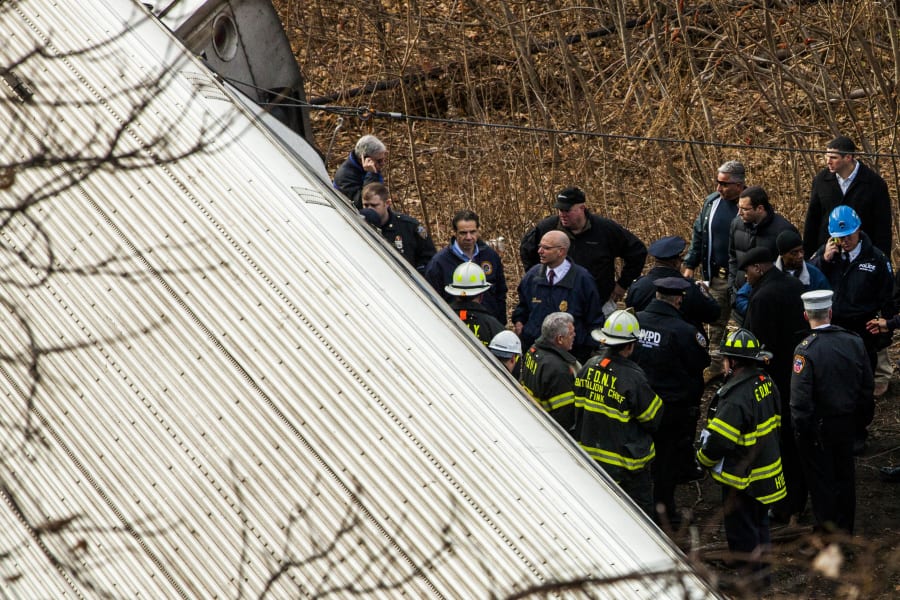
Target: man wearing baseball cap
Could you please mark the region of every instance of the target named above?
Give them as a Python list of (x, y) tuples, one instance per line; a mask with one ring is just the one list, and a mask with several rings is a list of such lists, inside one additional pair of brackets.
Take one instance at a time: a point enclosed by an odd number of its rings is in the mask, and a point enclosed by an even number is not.
[[(570, 239), (569, 257), (574, 263), (586, 268), (595, 281), (602, 305), (606, 314), (613, 310), (609, 302), (615, 303), (622, 300), (628, 287), (642, 272), (647, 254), (646, 246), (631, 232), (612, 220), (590, 213), (585, 204), (585, 193), (577, 187), (567, 187), (556, 194), (555, 206), (558, 215), (545, 218), (524, 235), (520, 245), (520, 256), (526, 272), (539, 261), (538, 247), (543, 236), (549, 231), (556, 230), (564, 232)], [(620, 274), (616, 272), (616, 258), (622, 258), (623, 264)]]

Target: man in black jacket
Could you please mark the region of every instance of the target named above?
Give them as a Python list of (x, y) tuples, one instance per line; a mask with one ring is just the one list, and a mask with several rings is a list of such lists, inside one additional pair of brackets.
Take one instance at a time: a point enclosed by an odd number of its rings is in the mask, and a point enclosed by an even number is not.
[(424, 275), (425, 269), (429, 262), (436, 252), (434, 245), (425, 227), (412, 217), (392, 211), (391, 206), (392, 201), (387, 187), (380, 183), (370, 183), (362, 190), (362, 202), (364, 209), (371, 209), (377, 214), (379, 223), (376, 227), (382, 235), (419, 273)]
[(711, 295), (707, 286), (701, 282), (695, 284), (693, 279), (682, 277), (680, 269), (682, 262), (681, 256), (686, 246), (685, 240), (678, 236), (667, 236), (652, 242), (647, 250), (654, 261), (654, 266), (644, 275), (639, 278), (630, 286), (625, 301), (626, 307), (632, 307), (636, 311), (642, 311), (655, 299), (657, 290), (656, 282), (660, 279), (673, 277), (680, 278), (690, 284), (685, 290), (680, 312), (684, 319), (705, 335), (705, 324), (715, 322), (719, 317), (721, 309), (718, 303)]
[(346, 160), (339, 167), (335, 173), (333, 187), (349, 198), (358, 210), (362, 208), (362, 191), (365, 186), (371, 183), (384, 183), (384, 179), (381, 173), (385, 163), (387, 154), (386, 146), (375, 135), (364, 135), (358, 141)]
[(861, 221), (861, 228), (876, 247), (889, 256), (892, 250), (892, 214), (887, 184), (884, 179), (856, 158), (857, 150), (853, 141), (844, 136), (839, 136), (828, 143), (825, 155), (827, 166), (818, 173), (813, 180), (804, 228), (804, 254), (810, 258), (828, 239), (828, 219), (832, 210), (839, 205), (847, 205), (855, 210)]
[(686, 291), (696, 286), (678, 275), (655, 280), (656, 296), (645, 309), (636, 315), (640, 326), (640, 339), (633, 358), (646, 374), (650, 386), (662, 399), (664, 408), (662, 421), (659, 428), (653, 435), (657, 456), (652, 466), (653, 494), (658, 522), (665, 527), (678, 528), (681, 523), (681, 515), (677, 510), (675, 500), (675, 488), (680, 475), (696, 469), (693, 444), (704, 386), (703, 372), (710, 362), (706, 339), (693, 325), (685, 321), (680, 311)]
[[(889, 260), (871, 241), (861, 229), (861, 221), (853, 208), (841, 205), (833, 209), (829, 218), (829, 233), (832, 237), (818, 249), (812, 261), (827, 277), (834, 291), (833, 307), (833, 323), (858, 334), (862, 338), (874, 373), (877, 362), (877, 352), (890, 344), (890, 335), (870, 332), (866, 325), (872, 320), (880, 318), (890, 319), (896, 312), (892, 296), (894, 275)], [(858, 454), (863, 453), (866, 446), (867, 430), (863, 427), (857, 427), (854, 451)]]
[(804, 308), (813, 332), (796, 347), (793, 363), (790, 408), (797, 444), (811, 497), (816, 529), (826, 531), (838, 529), (852, 536), (855, 516), (855, 467), (853, 453), (855, 425), (868, 425), (875, 409), (872, 398), (873, 375), (862, 341), (858, 335), (831, 324), (833, 292), (826, 290), (803, 293)]
[[(520, 256), (526, 272), (539, 261), (538, 247), (543, 236), (551, 230), (561, 230), (570, 238), (569, 259), (588, 270), (595, 282), (605, 315), (615, 309), (606, 303), (622, 300), (628, 287), (642, 273), (647, 253), (645, 245), (632, 233), (617, 223), (590, 213), (585, 206), (585, 193), (577, 187), (569, 187), (559, 192), (555, 206), (559, 214), (544, 219), (523, 236), (520, 246)], [(615, 261), (617, 257), (623, 260), (622, 270), (617, 277)]]
[(526, 392), (570, 434), (574, 435), (575, 416), (573, 387), (575, 374), (579, 371), (581, 366), (570, 352), (575, 339), (574, 317), (567, 312), (555, 312), (548, 315), (542, 323), (540, 336), (524, 355), (521, 379)]
[(782, 420), (781, 434), (783, 471), (787, 487), (787, 495), (784, 501), (772, 506), (773, 516), (778, 520), (786, 523), (805, 509), (807, 493), (804, 477), (792, 429), (789, 409), (791, 372), (794, 349), (808, 332), (801, 296), (805, 290), (800, 280), (774, 267), (774, 258), (767, 248), (755, 248), (745, 255), (741, 267), (745, 272), (752, 289), (744, 324), (772, 354), (772, 360), (764, 367), (778, 388), (781, 399), (780, 412)]
[(451, 305), (452, 309), (483, 344), (487, 347), (497, 334), (504, 330), (503, 326), (482, 303), (484, 295), (492, 286), (486, 280), (484, 272), (478, 264), (471, 262), (464, 262), (455, 269), (452, 275), (452, 281), (445, 287), (445, 291), (456, 299)]
[(738, 202), (738, 219), (732, 220), (729, 248), (729, 284), (735, 295), (745, 281), (744, 271), (739, 268), (745, 253), (756, 247), (764, 247), (769, 249), (773, 256), (777, 256), (777, 236), (786, 229), (796, 231), (796, 227), (775, 211), (770, 203), (768, 195), (762, 187), (752, 186), (741, 192)]

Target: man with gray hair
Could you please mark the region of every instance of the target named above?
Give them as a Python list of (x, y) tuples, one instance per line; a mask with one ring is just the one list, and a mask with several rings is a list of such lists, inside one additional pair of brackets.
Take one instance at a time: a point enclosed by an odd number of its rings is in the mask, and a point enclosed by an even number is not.
[(336, 171), (333, 182), (333, 187), (349, 198), (358, 210), (362, 209), (362, 190), (368, 183), (384, 183), (384, 179), (381, 173), (387, 156), (386, 146), (375, 135), (363, 135), (357, 142), (354, 149)]
[[(729, 295), (729, 243), (731, 222), (737, 215), (738, 198), (745, 188), (745, 167), (740, 161), (730, 160), (719, 166), (715, 182), (716, 191), (706, 197), (694, 225), (690, 248), (684, 258), (683, 276), (693, 278), (696, 271), (700, 267), (702, 279), (708, 281), (709, 292), (722, 309), (719, 318), (709, 325), (709, 343), (711, 348), (718, 348), (731, 315), (731, 303)], [(704, 374), (704, 381), (708, 382), (721, 376), (723, 372), (721, 357), (714, 353), (711, 364)]]
[(542, 323), (540, 336), (524, 355), (522, 373), (522, 383), (527, 393), (569, 433), (574, 434), (575, 415), (574, 410), (574, 376), (580, 369), (580, 365), (574, 356), (570, 353), (575, 337), (574, 319), (571, 314), (564, 312), (555, 312), (548, 315)]

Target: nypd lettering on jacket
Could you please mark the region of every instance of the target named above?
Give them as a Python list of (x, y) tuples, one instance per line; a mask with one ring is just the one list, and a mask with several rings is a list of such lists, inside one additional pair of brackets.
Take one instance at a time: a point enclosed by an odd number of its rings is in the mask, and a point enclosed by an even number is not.
[(648, 329), (641, 329), (639, 338), (639, 342), (643, 347), (652, 348), (659, 348), (663, 336), (657, 331), (653, 331)]

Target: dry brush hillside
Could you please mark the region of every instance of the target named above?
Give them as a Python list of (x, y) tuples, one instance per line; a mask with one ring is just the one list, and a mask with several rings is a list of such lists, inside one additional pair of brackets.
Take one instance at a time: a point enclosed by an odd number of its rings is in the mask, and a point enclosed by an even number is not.
[[(400, 208), (426, 222), (440, 247), (448, 236), (450, 215), (462, 207), (480, 213), (485, 237), (507, 239), (505, 260), (513, 288), (521, 272), (516, 250), (519, 238), (532, 222), (550, 213), (551, 199), (561, 187), (575, 183), (587, 191), (589, 207), (626, 225), (646, 242), (667, 234), (687, 235), (702, 198), (711, 191), (716, 166), (733, 157), (747, 164), (749, 183), (765, 186), (778, 210), (801, 226), (812, 176), (822, 165), (823, 144), (839, 133), (850, 135), (867, 154), (863, 159), (883, 174), (895, 199), (900, 197), (897, 83), (900, 79), (900, 1), (718, 1), (584, 0), (580, 2), (509, 0), (275, 0), (306, 78), (306, 97), (318, 107), (311, 115), (317, 143), (332, 173), (361, 134), (375, 133), (390, 146), (387, 181)], [(870, 539), (836, 583), (808, 574), (809, 561), (785, 547), (775, 597), (892, 597), (900, 587), (900, 558), (897, 554), (899, 486), (886, 486), (877, 480), (877, 466), (900, 460), (900, 430), (895, 393), (882, 402), (874, 429), (875, 449), (859, 463), (860, 533)], [(703, 543), (717, 537), (715, 486), (698, 487), (695, 509), (707, 512)], [(389, 111), (411, 118), (388, 118)]]
[(821, 163), (822, 144), (839, 132), (848, 134), (872, 156), (867, 159), (883, 173), (896, 197), (898, 186), (897, 139), (898, 22), (896, 2), (683, 2), (451, 0), (441, 1), (276, 0), (306, 79), (307, 98), (324, 105), (402, 113), (418, 119), (343, 116), (317, 109), (312, 114), (316, 138), (333, 171), (360, 134), (373, 132), (389, 144), (388, 182), (402, 208), (425, 221), (439, 242), (446, 238), (449, 216), (463, 206), (482, 214), (487, 235), (517, 241), (528, 224), (549, 212), (550, 199), (557, 189), (574, 182), (587, 190), (590, 206), (632, 228), (645, 241), (666, 234), (686, 234), (718, 164), (734, 157), (748, 164), (750, 182), (766, 186), (778, 208), (797, 224), (802, 220), (809, 182)]

